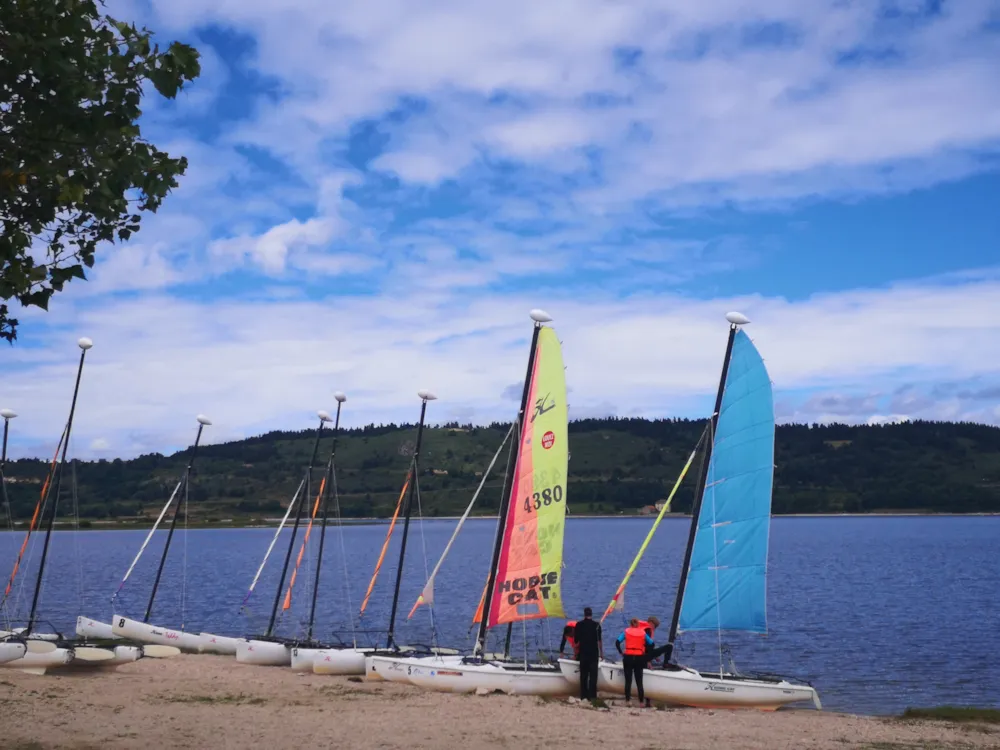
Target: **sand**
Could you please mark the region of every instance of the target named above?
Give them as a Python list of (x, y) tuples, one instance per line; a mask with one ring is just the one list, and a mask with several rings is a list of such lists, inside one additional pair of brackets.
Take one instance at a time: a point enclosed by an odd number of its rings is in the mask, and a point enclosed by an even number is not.
[(666, 710), (626, 708), (616, 703), (603, 711), (578, 702), (498, 695), (466, 696), (426, 692), (413, 687), (307, 674), (300, 676), (287, 669), (244, 666), (227, 657), (182, 656), (165, 660), (145, 659), (112, 671), (34, 676), (0, 668), (0, 750), (147, 748), (153, 750), (180, 748), (240, 749), (255, 748), (462, 748), (588, 748), (592, 747), (760, 750), (839, 748), (902, 750), (957, 748), (1000, 748), (1000, 727), (957, 725), (935, 722), (915, 722), (804, 710), (772, 712), (680, 709)]

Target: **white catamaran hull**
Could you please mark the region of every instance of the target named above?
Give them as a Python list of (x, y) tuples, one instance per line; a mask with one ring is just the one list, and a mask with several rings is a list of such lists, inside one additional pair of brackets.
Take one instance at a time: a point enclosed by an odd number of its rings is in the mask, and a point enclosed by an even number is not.
[(366, 675), (366, 655), (372, 652), (373, 648), (364, 648), (346, 647), (348, 648), (326, 649), (318, 650), (313, 657), (312, 671), (317, 674), (330, 675)]
[(237, 662), (263, 666), (291, 666), (291, 649), (283, 643), (257, 640), (247, 640), (238, 643), (236, 656)]
[(18, 659), (0, 663), (0, 668), (7, 668), (14, 669), (31, 674), (44, 675), (47, 670), (68, 664), (73, 660), (74, 656), (72, 649), (58, 648), (52, 651), (44, 653), (34, 653), (28, 652)]
[(8, 662), (19, 659), (25, 655), (26, 651), (26, 647), (24, 643), (16, 642), (0, 642), (0, 663)]
[(111, 624), (100, 622), (84, 616), (79, 616), (77, 620), (76, 629), (77, 635), (84, 638), (116, 640), (122, 637), (114, 633)]
[[(645, 698), (671, 704), (703, 708), (750, 708), (762, 710), (775, 710), (782, 706), (798, 702), (811, 701), (817, 709), (821, 709), (820, 699), (814, 688), (785, 681), (774, 682), (742, 678), (726, 675), (721, 678), (717, 675), (703, 674), (691, 668), (683, 667), (677, 670), (645, 669), (643, 673)], [(624, 695), (624, 672), (622, 664), (600, 661), (598, 677), (598, 690)], [(560, 659), (560, 667), (568, 680), (579, 683), (578, 662)]]
[(304, 647), (294, 647), (291, 649), (290, 664), (292, 671), (297, 672), (313, 672), (313, 667), (316, 656), (324, 649)]
[(173, 646), (187, 652), (198, 652), (201, 641), (197, 635), (140, 622), (116, 615), (112, 619), (112, 634), (131, 640), (144, 643)]
[(365, 658), (365, 673), (367, 681), (376, 681), (383, 680), (400, 683), (411, 684), (409, 676), (413, 666), (425, 666), (438, 665), (444, 668), (462, 664), (463, 656), (459, 654), (418, 657), (395, 656), (385, 655), (370, 655)]
[(573, 694), (579, 689), (571, 684), (558, 668), (537, 666), (526, 669), (522, 666), (510, 665), (504, 666), (492, 663), (474, 664), (421, 663), (408, 665), (408, 677), (411, 684), (427, 689), (458, 693), (473, 693), (481, 688), (491, 691), (498, 690), (511, 695), (562, 696)]
[(236, 655), (238, 650), (239, 642), (245, 642), (245, 639), (222, 636), (204, 632), (199, 634), (199, 653), (211, 653), (225, 655)]

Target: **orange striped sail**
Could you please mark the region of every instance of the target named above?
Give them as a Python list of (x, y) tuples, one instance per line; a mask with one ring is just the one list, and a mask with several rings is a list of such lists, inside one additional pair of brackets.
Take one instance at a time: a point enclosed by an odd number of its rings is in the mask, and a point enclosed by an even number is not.
[(307, 528), (303, 538), (293, 571), (291, 576), (282, 607), (283, 611), (288, 610), (291, 606), (291, 596), (293, 587), (297, 577), (297, 573), (301, 563), (316, 515), (318, 511), (325, 487), (326, 477), (324, 477), (321, 482), (320, 488), (313, 507)]
[(43, 506), (46, 499), (49, 486), (54, 474), (59, 454), (66, 436), (66, 427), (64, 430), (57, 446), (47, 475), (42, 487), (38, 503), (37, 503), (27, 532), (17, 557), (3, 595), (3, 601), (6, 600), (11, 591), (31, 535), (36, 529)]
[(564, 616), (560, 582), (562, 567), (568, 461), (568, 418), (564, 367), (559, 340), (551, 327), (542, 327), (539, 332), (526, 410), (523, 416), (516, 467), (508, 501), (508, 508), (487, 626), (522, 620)]
[(363, 614), (367, 606), (378, 575), (386, 554), (391, 537), (402, 506), (403, 500), (406, 494), (410, 480), (411, 472), (408, 472), (393, 515), (377, 562), (374, 571), (360, 609), (360, 614)]

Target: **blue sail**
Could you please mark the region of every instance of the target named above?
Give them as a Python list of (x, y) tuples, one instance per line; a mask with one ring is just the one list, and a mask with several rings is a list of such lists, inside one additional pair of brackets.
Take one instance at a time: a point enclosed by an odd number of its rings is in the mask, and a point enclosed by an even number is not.
[(680, 630), (737, 630), (764, 633), (766, 629), (766, 568), (772, 491), (775, 424), (771, 383), (762, 359), (749, 337), (741, 330), (736, 333), (701, 506), (679, 623)]

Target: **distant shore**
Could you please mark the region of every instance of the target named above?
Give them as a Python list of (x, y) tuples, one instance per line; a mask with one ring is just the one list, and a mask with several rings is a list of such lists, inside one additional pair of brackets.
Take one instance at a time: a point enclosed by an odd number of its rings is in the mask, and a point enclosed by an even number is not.
[(805, 708), (772, 712), (624, 707), (622, 700), (610, 696), (598, 707), (576, 701), (500, 695), (472, 696), (437, 693), (399, 684), (297, 673), (285, 668), (250, 666), (221, 656), (185, 655), (163, 660), (145, 659), (121, 666), (116, 671), (35, 676), (0, 667), (0, 704), (4, 711), (2, 747), (40, 750), (100, 748), (104, 750), (220, 748), (297, 748), (318, 747), (411, 750), (450, 748), (475, 750), (583, 747), (668, 748), (686, 750), (715, 747), (748, 750), (922, 750), (997, 748), (1000, 728), (984, 721), (963, 724), (907, 718), (860, 716)]
[[(814, 519), (823, 518), (901, 518), (934, 517), (1000, 517), (1000, 513), (987, 512), (961, 513), (907, 511), (903, 512), (784, 514), (771, 516), (775, 519), (796, 518)], [(274, 528), (279, 525), (281, 518), (265, 518), (261, 519), (224, 519), (210, 522), (196, 521), (186, 525), (189, 529), (244, 528)], [(153, 521), (147, 519), (125, 519), (81, 519), (79, 530), (150, 529)], [(616, 514), (569, 514), (566, 520), (655, 520), (656, 515)], [(378, 517), (343, 518), (342, 525), (349, 526), (383, 525), (389, 523), (390, 519)], [(458, 521), (461, 516), (437, 516), (413, 519), (433, 522), (440, 521)], [(55, 530), (76, 530), (75, 523), (71, 521), (56, 521)], [(468, 520), (497, 521), (497, 515), (471, 515)], [(666, 515), (664, 520), (691, 518), (690, 514), (671, 513)], [(27, 521), (16, 521), (14, 531), (21, 531), (27, 528)], [(327, 525), (335, 526), (338, 522), (330, 520)], [(0, 529), (1, 533), (11, 529)]]

